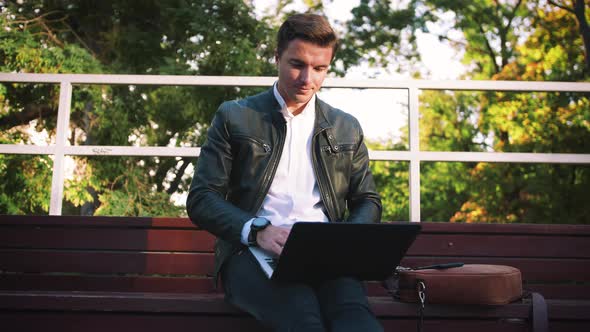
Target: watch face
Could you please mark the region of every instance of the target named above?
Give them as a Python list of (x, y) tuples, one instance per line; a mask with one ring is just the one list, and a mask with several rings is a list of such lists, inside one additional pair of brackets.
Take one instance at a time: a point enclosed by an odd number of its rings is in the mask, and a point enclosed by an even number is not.
[(265, 227), (269, 222), (269, 221), (263, 218), (257, 218), (252, 221), (252, 225), (255, 227)]

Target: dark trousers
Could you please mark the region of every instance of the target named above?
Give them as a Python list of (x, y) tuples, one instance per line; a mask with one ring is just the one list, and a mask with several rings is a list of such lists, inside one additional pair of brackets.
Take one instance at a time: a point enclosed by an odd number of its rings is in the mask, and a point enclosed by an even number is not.
[(231, 257), (225, 264), (221, 274), (227, 301), (252, 315), (266, 326), (278, 331), (383, 331), (383, 329), (369, 308), (365, 288), (362, 282), (352, 278), (344, 278), (311, 284), (301, 283), (286, 283), (269, 280), (261, 269), (249, 250), (245, 250)]

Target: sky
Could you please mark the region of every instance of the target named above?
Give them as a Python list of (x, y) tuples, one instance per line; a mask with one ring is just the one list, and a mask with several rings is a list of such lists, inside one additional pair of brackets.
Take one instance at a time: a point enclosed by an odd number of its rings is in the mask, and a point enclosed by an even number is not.
[[(400, 138), (400, 129), (408, 123), (407, 112), (408, 95), (407, 90), (359, 89), (324, 89), (319, 92), (319, 97), (333, 106), (353, 115), (359, 120), (367, 138), (376, 141), (391, 141), (398, 142)], [(427, 79), (438, 80), (449, 80), (458, 79), (465, 69), (460, 62), (460, 55), (456, 51), (440, 41), (433, 35), (420, 32), (417, 36), (417, 44), (421, 57), (422, 62), (428, 73)], [(352, 18), (351, 10), (358, 5), (360, 0), (324, 0), (325, 14), (332, 24), (336, 26), (336, 21), (342, 22)], [(370, 68), (365, 64), (353, 68), (347, 72), (345, 78), (356, 79), (366, 79), (378, 73), (379, 79), (406, 80), (411, 78), (410, 73), (386, 73), (380, 68)], [(267, 10), (276, 6), (277, 0), (253, 0), (257, 15), (261, 15)], [(297, 1), (290, 9), (304, 11), (306, 8), (302, 1)], [(429, 30), (440, 33), (446, 27), (430, 25)], [(398, 5), (404, 1), (397, 1)], [(446, 17), (449, 21), (453, 17)]]

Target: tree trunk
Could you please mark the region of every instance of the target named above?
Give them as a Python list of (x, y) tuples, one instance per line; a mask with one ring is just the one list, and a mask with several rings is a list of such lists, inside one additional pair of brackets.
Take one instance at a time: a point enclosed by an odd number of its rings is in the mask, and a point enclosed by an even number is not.
[[(92, 133), (92, 127), (91, 122), (90, 115), (94, 106), (93, 102), (88, 102), (85, 106), (83, 113), (81, 117), (81, 123), (84, 125), (83, 129), (86, 134), (86, 138), (83, 144), (86, 145), (94, 145), (94, 137)], [(91, 187), (87, 187), (86, 189), (93, 198), (93, 200), (85, 203), (80, 207), (80, 211), (81, 215), (86, 216), (92, 216), (99, 204), (98, 198), (98, 194), (95, 189)]]
[(585, 0), (575, 0), (574, 7), (574, 13), (578, 21), (579, 29), (581, 35), (583, 39), (585, 51), (585, 61), (586, 65), (585, 72), (590, 74), (590, 28), (586, 19), (585, 12), (586, 7)]

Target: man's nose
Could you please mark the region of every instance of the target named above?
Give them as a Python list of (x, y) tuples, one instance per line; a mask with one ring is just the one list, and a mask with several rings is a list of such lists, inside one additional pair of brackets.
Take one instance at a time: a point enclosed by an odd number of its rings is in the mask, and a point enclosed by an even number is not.
[(299, 78), (300, 82), (303, 83), (307, 84), (308, 83), (311, 81), (311, 75), (312, 73), (310, 68), (305, 67), (300, 71)]

